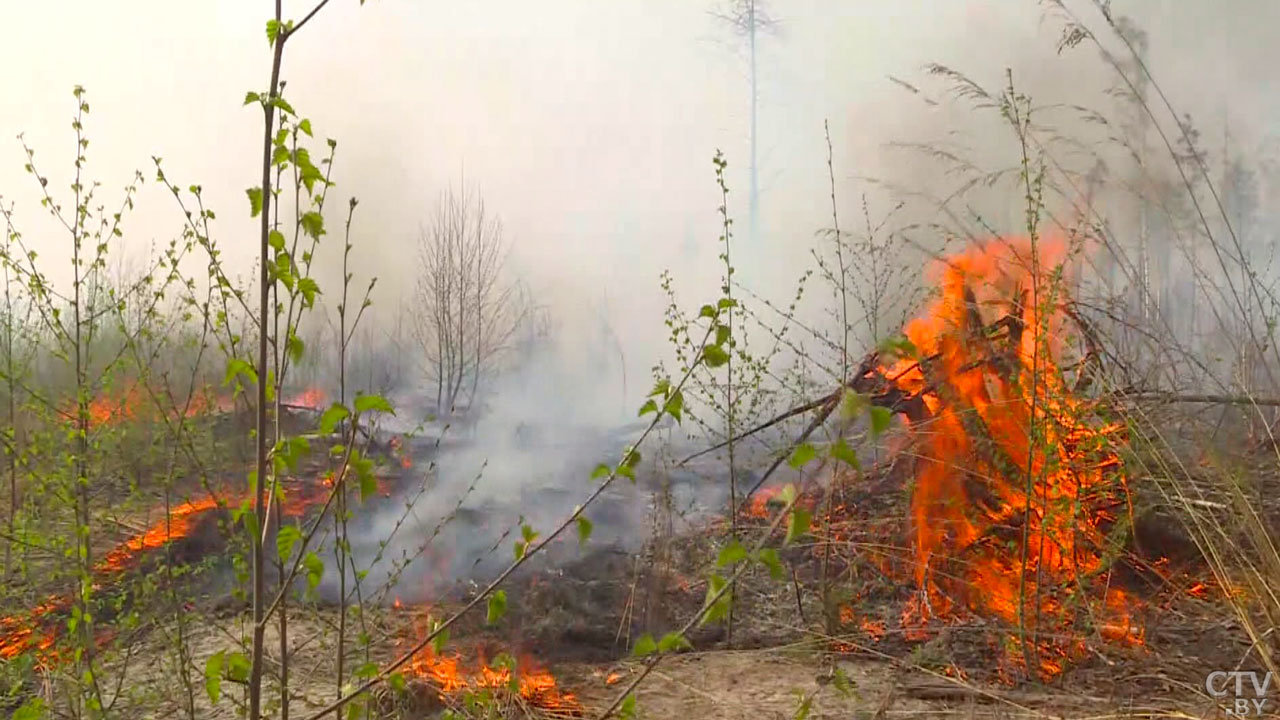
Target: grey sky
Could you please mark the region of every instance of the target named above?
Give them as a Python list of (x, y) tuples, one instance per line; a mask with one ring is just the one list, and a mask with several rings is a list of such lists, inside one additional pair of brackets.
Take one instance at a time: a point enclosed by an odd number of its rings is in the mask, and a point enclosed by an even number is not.
[[(658, 271), (675, 268), (691, 304), (714, 292), (717, 198), (710, 158), (721, 147), (731, 163), (732, 209), (746, 228), (747, 86), (741, 47), (702, 0), (577, 0), (461, 2), (410, 0), (336, 0), (290, 45), (284, 73), (291, 102), (314, 123), (318, 134), (339, 139), (336, 196), (361, 198), (356, 230), (359, 271), (383, 277), (382, 304), (393, 305), (411, 284), (414, 237), (440, 190), (466, 177), (504, 219), (517, 266), (554, 306), (570, 316), (607, 294), (616, 320), (648, 338), (661, 336)], [(232, 261), (248, 270), (257, 247), (243, 191), (256, 181), (261, 115), (239, 104), (247, 90), (263, 88), (270, 65), (263, 27), (272, 3), (228, 0), (214, 2), (49, 0), (38, 2), (5, 1), (0, 8), (0, 66), (6, 69), (0, 112), (0, 195), (17, 203), (21, 227), (54, 257), (65, 243), (40, 213), (15, 135), (23, 130), (53, 188), (62, 193), (70, 179), (72, 86), (83, 83), (90, 93), (90, 171), (113, 201), (135, 167), (151, 179), (150, 155), (161, 155), (174, 182), (202, 184), (219, 217), (217, 234)], [(884, 142), (948, 129), (885, 76), (919, 81), (923, 63), (940, 61), (995, 86), (1009, 65), (1044, 102), (1098, 98), (1095, 53), (1083, 47), (1062, 60), (1053, 52), (1058, 26), (1043, 19), (1042, 4), (1028, 0), (773, 0), (770, 12), (781, 20), (779, 35), (762, 40), (760, 63), (760, 150), (766, 248), (741, 248), (758, 285), (783, 284), (800, 271), (815, 230), (829, 222), (822, 123), (831, 120), (843, 209), (852, 214), (862, 188), (848, 178), (857, 175), (913, 175)], [(1180, 106), (1218, 125), (1226, 109), (1242, 137), (1276, 131), (1279, 2), (1115, 2), (1115, 10), (1135, 13), (1153, 35), (1152, 65)], [(126, 233), (133, 248), (168, 240), (180, 227), (177, 207), (149, 181)], [(299, 17), (310, 4), (286, 1), (286, 16)], [(1087, 1), (1070, 4), (1096, 19)]]

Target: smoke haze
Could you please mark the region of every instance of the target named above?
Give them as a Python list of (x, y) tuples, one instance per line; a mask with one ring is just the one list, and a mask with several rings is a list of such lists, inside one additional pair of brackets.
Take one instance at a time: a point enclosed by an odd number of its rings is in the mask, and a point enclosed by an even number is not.
[[(667, 357), (658, 274), (671, 268), (684, 306), (694, 308), (717, 295), (720, 227), (711, 157), (718, 148), (727, 155), (740, 281), (765, 297), (788, 299), (831, 212), (823, 121), (830, 121), (839, 211), (847, 225), (859, 225), (864, 192), (876, 217), (894, 203), (885, 186), (946, 192), (937, 164), (889, 143), (948, 141), (995, 168), (1015, 153), (1007, 129), (951, 103), (944, 83), (924, 76), (925, 63), (941, 63), (998, 92), (1010, 68), (1018, 88), (1043, 104), (1077, 104), (1108, 110), (1114, 78), (1088, 44), (1058, 54), (1062, 23), (1045, 3), (798, 0), (766, 4), (778, 25), (758, 39), (760, 237), (747, 237), (749, 74), (744, 40), (714, 14), (716, 3), (662, 0), (639, 3), (497, 0), (486, 3), (340, 0), (290, 43), (284, 70), (288, 98), (321, 136), (338, 139), (333, 208), (345, 209), (348, 195), (360, 198), (353, 234), (356, 277), (379, 276), (372, 317), (385, 324), (398, 307), (412, 317), (417, 235), (443, 188), (477, 188), (506, 227), (511, 271), (529, 286), (559, 329), (551, 348), (499, 385), (493, 428), (554, 416), (556, 427), (615, 427), (634, 418), (654, 363)], [(180, 232), (181, 212), (152, 179), (155, 154), (178, 187), (200, 183), (228, 264), (246, 276), (253, 272), (258, 240), (244, 194), (260, 174), (261, 114), (240, 104), (247, 90), (264, 90), (271, 57), (263, 30), (270, 4), (245, 0), (198, 3), (65, 1), (8, 3), (0, 11), (0, 66), (7, 68), (0, 118), (0, 196), (15, 202), (23, 233), (56, 268), (67, 244), (41, 208), (16, 135), (23, 131), (54, 191), (66, 195), (73, 150), (71, 89), (78, 83), (89, 89), (89, 169), (111, 207), (136, 167), (149, 179), (126, 229), (127, 253), (136, 258)], [(1280, 26), (1280, 4), (1264, 1), (1189, 2), (1113, 2), (1113, 13), (1132, 16), (1150, 35), (1149, 64), (1177, 109), (1193, 115), (1207, 145), (1253, 148), (1280, 134), (1275, 28)], [(988, 194), (974, 210), (1002, 231), (1020, 228), (1020, 198)], [(320, 285), (333, 291), (340, 276), (340, 217), (334, 211), (321, 261)], [(520, 486), (522, 454), (492, 459), (498, 493)], [(894, 220), (900, 226), (937, 219), (937, 210), (922, 202)], [(457, 455), (448, 464), (455, 490), (479, 458)], [(1104, 37), (1101, 15), (1091, 2), (1066, 3)], [(285, 2), (285, 16), (298, 18), (310, 4)], [(889, 79), (891, 75), (920, 89), (918, 96)]]

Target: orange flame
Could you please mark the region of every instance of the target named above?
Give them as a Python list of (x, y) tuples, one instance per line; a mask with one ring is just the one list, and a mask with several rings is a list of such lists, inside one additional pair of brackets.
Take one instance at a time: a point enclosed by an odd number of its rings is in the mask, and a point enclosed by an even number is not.
[(482, 657), (474, 669), (465, 669), (458, 655), (437, 655), (429, 645), (410, 661), (409, 669), (411, 673), (427, 681), (437, 689), (441, 699), (468, 692), (510, 688), (533, 707), (577, 714), (581, 708), (576, 696), (559, 688), (553, 675), (527, 660), (518, 663), (514, 680), (510, 669), (504, 666), (492, 667)]
[[(200, 518), (218, 507), (218, 501), (211, 495), (173, 506), (168, 514), (142, 532), (115, 546), (94, 565), (94, 588), (101, 587), (104, 583), (138, 565), (143, 553), (189, 536), (198, 525)], [(66, 626), (61, 616), (73, 605), (71, 595), (54, 595), (27, 613), (0, 618), (0, 659), (12, 658), (31, 650), (37, 651), (41, 663), (47, 664), (59, 660), (54, 647), (59, 634)], [(327, 483), (309, 482), (287, 494), (281, 510), (285, 516), (296, 517), (327, 499), (332, 479)], [(98, 638), (100, 642), (108, 637), (109, 630), (103, 627)], [(385, 488), (381, 482), (378, 487), (385, 492)], [(232, 503), (240, 501), (227, 498)]]
[(217, 502), (212, 496), (184, 503), (172, 508), (166, 520), (161, 520), (142, 533), (122, 543), (106, 554), (98, 566), (98, 570), (103, 572), (124, 570), (142, 551), (162, 546), (174, 539), (185, 537), (190, 533), (196, 519), (205, 513), (217, 507)]
[(315, 410), (321, 409), (327, 401), (327, 396), (324, 391), (316, 387), (309, 387), (285, 400), (285, 404)]
[[(996, 239), (941, 260), (930, 270), (942, 290), (939, 297), (903, 330), (916, 351), (877, 370), (901, 390), (921, 398), (928, 415), (909, 420), (919, 452), (911, 504), (919, 601), (903, 614), (915, 623), (956, 614), (961, 606), (1049, 637), (1075, 626), (1082, 599), (1103, 625), (1104, 635), (1140, 642), (1141, 633), (1129, 619), (1133, 598), (1109, 586), (1110, 571), (1103, 557), (1107, 530), (1126, 509), (1127, 490), (1114, 447), (1121, 429), (1092, 422), (1092, 407), (1075, 396), (1061, 366), (1071, 320), (1064, 311), (1059, 271), (1068, 254), (1065, 242), (1043, 239), (1034, 250), (1027, 238)], [(1083, 651), (1077, 642), (1044, 641), (1033, 654), (1015, 653), (1013, 663), (1038, 653), (1043, 675), (1059, 673), (1062, 658)]]
[[(195, 392), (189, 399), (183, 398), (173, 400), (176, 407), (162, 410), (140, 382), (134, 382), (128, 385), (128, 389), (118, 393), (106, 392), (89, 400), (87, 412), (90, 427), (95, 428), (127, 422), (142, 421), (154, 421), (166, 416), (172, 420), (180, 416), (190, 418), (213, 412), (227, 412), (235, 406), (232, 398), (215, 394), (212, 389), (206, 387)], [(78, 414), (76, 405), (74, 401), (62, 406), (62, 412), (68, 417), (74, 418)]]

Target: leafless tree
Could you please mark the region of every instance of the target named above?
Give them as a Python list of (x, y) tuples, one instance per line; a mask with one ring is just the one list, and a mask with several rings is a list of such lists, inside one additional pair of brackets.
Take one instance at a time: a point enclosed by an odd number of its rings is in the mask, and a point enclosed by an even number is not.
[(513, 339), (532, 314), (532, 304), (523, 286), (507, 279), (505, 269), (507, 250), (500, 219), (488, 213), (481, 195), (465, 190), (459, 195), (451, 189), (442, 193), (430, 225), (420, 231), (417, 281), (414, 294), (416, 315), (414, 331), (428, 379), (435, 384), (437, 408), (442, 412), (473, 405), (484, 378), (498, 369), (511, 348)]
[(748, 53), (750, 92), (750, 171), (749, 205), (750, 239), (754, 242), (758, 240), (759, 189), (757, 155), (757, 37), (760, 32), (772, 33), (777, 31), (777, 21), (768, 14), (761, 0), (727, 0), (724, 10), (714, 11), (713, 15), (729, 26), (746, 40)]

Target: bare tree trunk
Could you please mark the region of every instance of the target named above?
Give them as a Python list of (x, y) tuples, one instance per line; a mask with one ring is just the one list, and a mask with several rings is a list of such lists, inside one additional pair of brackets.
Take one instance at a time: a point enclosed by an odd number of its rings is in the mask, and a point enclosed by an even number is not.
[(756, 0), (748, 0), (748, 24), (750, 75), (750, 190), (749, 204), (751, 243), (759, 242), (759, 198), (757, 152), (757, 109), (758, 99), (757, 84), (756, 39), (757, 33)]
[[(268, 341), (269, 299), (272, 282), (268, 271), (271, 191), (271, 166), (273, 131), (285, 35), (280, 35), (275, 39), (268, 99), (264, 104), (264, 132), (261, 182), (262, 198), (259, 257), (260, 265), (259, 321), (258, 326), (256, 450), (254, 510), (255, 524), (252, 542), (252, 608), (253, 624), (249, 688), (249, 720), (260, 720), (266, 613), (264, 534), (267, 522), (265, 511), (267, 503), (266, 484), (268, 464), (267, 434), (269, 429), (267, 407)], [(275, 19), (278, 24), (282, 17), (282, 0), (275, 0)]]
[(9, 494), (8, 535), (6, 542), (4, 569), (5, 582), (8, 582), (12, 569), (12, 556), (16, 527), (16, 517), (18, 509), (17, 468), (17, 456), (18, 446), (16, 415), (16, 381), (14, 373), (14, 318), (7, 266), (5, 276), (6, 329), (6, 374), (9, 436), (6, 443), (9, 477)]

